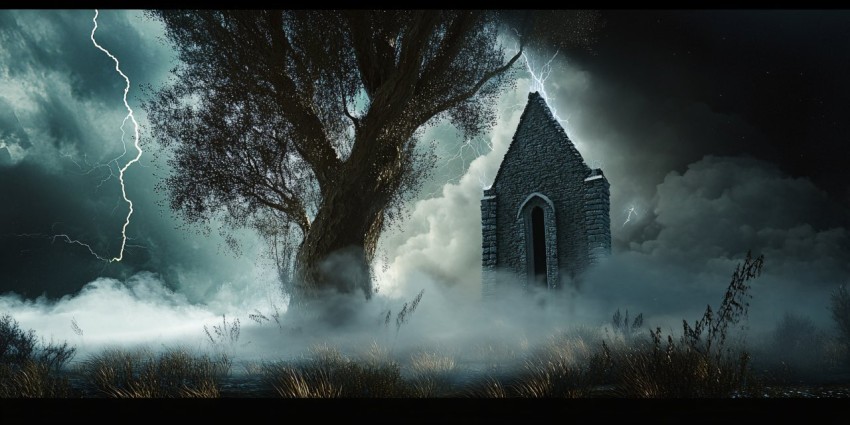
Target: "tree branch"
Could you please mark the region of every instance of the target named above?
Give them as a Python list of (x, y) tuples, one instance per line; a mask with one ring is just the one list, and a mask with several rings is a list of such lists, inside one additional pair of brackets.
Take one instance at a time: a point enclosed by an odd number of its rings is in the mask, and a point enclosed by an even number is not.
[(378, 54), (373, 41), (374, 33), (368, 30), (370, 26), (368, 18), (365, 11), (346, 10), (344, 14), (345, 19), (349, 27), (349, 32), (362, 82), (366, 92), (370, 99), (374, 96), (378, 88), (383, 82), (385, 78), (385, 64), (380, 63)]
[(360, 120), (352, 115), (348, 110), (347, 105), (347, 100), (345, 94), (344, 89), (340, 88), (340, 92), (342, 97), (342, 108), (344, 113), (351, 121), (354, 126), (355, 130), (355, 135), (360, 129)]
[[(290, 118), (291, 122), (298, 124), (298, 133), (306, 137), (293, 139), (296, 150), (314, 171), (322, 193), (326, 192), (328, 186), (334, 182), (336, 174), (341, 164), (329, 140), (324, 133), (324, 128), (319, 118), (306, 103), (312, 103), (312, 99), (293, 102), (288, 99), (281, 99), (277, 103)], [(283, 11), (278, 11), (269, 15), (269, 21), (271, 36), (271, 51), (276, 67), (271, 79), (273, 84), (279, 87), (279, 93), (297, 93), (296, 86), (292, 79), (288, 77), (284, 60), (287, 54), (292, 54), (293, 50), (288, 42), (283, 24)]]
[(435, 78), (441, 78), (447, 70), (463, 46), (465, 37), (470, 29), (474, 27), (474, 17), (472, 12), (468, 11), (462, 11), (459, 17), (454, 20), (446, 31), (446, 35), (441, 42), (437, 53), (432, 61), (428, 64), (417, 85), (417, 95), (420, 89), (430, 86), (431, 81)]
[(483, 77), (470, 89), (441, 103), (437, 104), (422, 115), (422, 122), (425, 122), (440, 112), (452, 109), (465, 100), (471, 97), (485, 84), (490, 80), (495, 77), (511, 68), (521, 55), (523, 50), (521, 45), (519, 51), (504, 65), (489, 72), (485, 73)]
[(252, 189), (252, 185), (243, 178), (238, 176), (230, 176), (235, 180), (244, 188), (244, 193), (254, 199), (261, 204), (283, 213), (300, 227), (305, 234), (310, 229), (310, 224), (306, 214), (306, 210), (301, 202), (297, 198), (287, 197), (278, 191), (274, 191), (282, 196), (283, 204), (272, 202), (264, 196)]

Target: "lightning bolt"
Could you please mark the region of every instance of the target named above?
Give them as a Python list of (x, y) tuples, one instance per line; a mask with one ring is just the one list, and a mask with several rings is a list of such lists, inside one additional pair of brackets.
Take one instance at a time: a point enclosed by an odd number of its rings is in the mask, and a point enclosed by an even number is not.
[(105, 168), (107, 171), (106, 175), (100, 181), (95, 188), (100, 188), (108, 181), (112, 178), (117, 176), (113, 170), (111, 164), (116, 163), (115, 169), (121, 169), (118, 165), (118, 160), (126, 154), (126, 144), (124, 144), (124, 153), (113, 159), (107, 162), (94, 165), (91, 165), (88, 160), (87, 154), (83, 153), (83, 161), (87, 169), (76, 160), (75, 160), (73, 155), (65, 153), (60, 153), (62, 157), (72, 162), (79, 170), (78, 175), (89, 175), (98, 170)]
[(531, 78), (531, 84), (529, 88), (529, 92), (538, 92), (546, 103), (555, 119), (562, 124), (566, 124), (568, 120), (559, 117), (556, 110), (547, 93), (545, 83), (547, 79), (551, 76), (552, 68), (551, 64), (560, 51), (556, 51), (551, 58), (547, 61), (536, 71), (532, 62), (524, 50), (521, 55), (522, 61), (525, 65), (527, 71)]
[[(569, 115), (565, 118), (561, 118), (558, 114), (553, 102), (550, 102), (550, 97), (546, 91), (546, 82), (551, 75), (552, 71), (552, 64), (559, 53), (557, 49), (554, 54), (539, 68), (534, 65), (534, 61), (527, 55), (526, 51), (522, 51), (521, 56), (522, 62), (525, 66), (531, 81), (529, 88), (529, 92), (537, 92), (545, 101), (554, 119), (560, 123), (566, 131), (569, 121)], [(599, 160), (585, 158), (586, 164), (592, 169), (598, 169), (603, 167), (603, 162)], [(519, 104), (515, 106), (521, 110), (525, 105)], [(633, 206), (629, 216), (633, 213), (637, 215)]]
[[(95, 38), (95, 34), (98, 28), (98, 22), (99, 10), (95, 9), (93, 20), (93, 27), (90, 38), (94, 46), (114, 61), (116, 72), (125, 80), (125, 87), (123, 93), (123, 101), (127, 114), (122, 121), (120, 129), (122, 134), (121, 139), (124, 152), (106, 164), (115, 163), (118, 172), (117, 176), (120, 184), (123, 200), (130, 207), (121, 230), (122, 240), (120, 250), (117, 256), (111, 258), (100, 255), (88, 244), (72, 238), (66, 234), (56, 234), (51, 237), (51, 241), (62, 240), (66, 243), (78, 245), (87, 248), (91, 255), (100, 260), (109, 263), (123, 261), (125, 250), (128, 246), (128, 239), (126, 231), (134, 211), (134, 204), (127, 194), (125, 180), (125, 172), (135, 163), (139, 161), (143, 153), (140, 145), (139, 126), (135, 118), (133, 110), (130, 106), (127, 99), (131, 83), (126, 74), (121, 70), (119, 61), (113, 54), (98, 43)], [(125, 127), (129, 119), (133, 125), (133, 145), (137, 152), (136, 156), (120, 167), (118, 161), (127, 154), (126, 135)], [(99, 187), (110, 178), (116, 176), (111, 166), (103, 164), (89, 168), (84, 174), (87, 174), (106, 166), (110, 173), (100, 182)], [(82, 171), (82, 166), (71, 159)]]
[[(543, 98), (550, 110), (554, 118), (565, 127), (568, 123), (570, 117), (564, 118), (559, 117), (553, 102), (550, 102), (550, 98), (546, 91), (546, 80), (551, 76), (552, 70), (552, 63), (560, 51), (556, 50), (554, 54), (541, 67), (537, 68), (524, 50), (521, 54), (522, 62), (525, 66), (531, 80), (529, 92), (537, 92)], [(521, 109), (524, 105), (516, 105)]]
[[(484, 142), (478, 144), (476, 139), (468, 138), (459, 145), (457, 152), (450, 157), (446, 159), (437, 170), (444, 170), (457, 161), (461, 161), (464, 165), (458, 175), (450, 177), (447, 181), (451, 183), (460, 181), (464, 173), (468, 171), (466, 162), (464, 158), (471, 155), (473, 160), (486, 154), (493, 149), (492, 143), (488, 138), (478, 139)], [(484, 189), (488, 186), (486, 172), (479, 171), (476, 175), (482, 189)], [(424, 196), (430, 198), (438, 195), (442, 191), (442, 186)]]
[(637, 214), (636, 209), (634, 205), (632, 205), (628, 210), (628, 215), (622, 227), (624, 227), (630, 221), (633, 213), (637, 218)]
[(110, 57), (115, 63), (115, 69), (125, 81), (125, 87), (123, 93), (123, 102), (128, 113), (124, 118), (120, 127), (122, 134), (121, 142), (124, 148), (124, 153), (114, 160), (117, 164), (118, 159), (124, 156), (127, 152), (126, 143), (124, 139), (126, 135), (124, 128), (128, 119), (132, 121), (133, 125), (133, 135), (134, 147), (137, 152), (136, 156), (129, 161), (122, 167), (119, 168), (118, 178), (120, 183), (123, 199), (128, 204), (129, 210), (121, 230), (122, 238), (121, 247), (118, 256), (112, 258), (107, 261), (112, 262), (118, 262), (122, 261), (128, 238), (127, 239), (126, 230), (129, 225), (131, 217), (134, 211), (133, 202), (127, 196), (125, 181), (125, 172), (133, 164), (139, 161), (143, 152), (139, 144), (139, 126), (136, 120), (132, 109), (129, 104), (127, 99), (131, 83), (128, 77), (121, 71), (119, 60), (109, 51), (97, 43), (95, 39), (95, 33), (98, 27), (97, 18), (99, 15), (99, 10), (95, 9), (95, 14), (93, 18), (93, 27), (90, 37), (94, 46)]
[[(534, 66), (533, 62), (524, 50), (521, 54), (521, 58), (531, 79), (530, 92), (537, 91), (545, 101), (555, 119), (563, 125), (568, 124), (568, 118), (563, 118), (559, 117), (546, 91), (545, 83), (552, 73), (552, 63), (560, 51), (556, 51), (539, 69)], [(482, 156), (492, 150), (493, 146), (489, 140), (485, 140), (487, 151), (484, 147), (473, 144), (473, 139), (467, 139), (460, 145), (456, 154), (446, 160), (441, 168), (445, 168), (455, 161), (463, 159), (464, 154), (470, 151), (474, 153), (476, 157)], [(479, 182), (482, 189), (487, 189), (490, 185), (486, 183), (487, 177), (485, 173), (479, 172), (477, 176)], [(449, 178), (449, 182), (459, 180), (463, 175)], [(437, 195), (439, 190), (426, 195), (426, 198)], [(522, 109), (524, 105), (519, 104), (515, 107)]]
[[(50, 235), (42, 233), (21, 233), (14, 236), (20, 237), (33, 238), (48, 239), (54, 244), (57, 240), (61, 240), (68, 244), (78, 245), (87, 249), (91, 255), (101, 261), (108, 263), (115, 261), (115, 259), (104, 257), (98, 254), (89, 244), (73, 239), (68, 234), (56, 234)], [(148, 248), (142, 245), (133, 245), (127, 244), (126, 247), (143, 248)], [(55, 223), (51, 227), (52, 230), (59, 223)], [(29, 252), (31, 250), (21, 250), (21, 253)], [(106, 264), (101, 271), (105, 270)]]

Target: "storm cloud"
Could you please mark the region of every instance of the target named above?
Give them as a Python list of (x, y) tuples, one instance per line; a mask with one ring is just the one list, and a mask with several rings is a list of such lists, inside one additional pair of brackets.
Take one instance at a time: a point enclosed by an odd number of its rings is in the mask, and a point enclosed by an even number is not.
[(779, 171), (775, 165), (748, 157), (706, 157), (688, 166), (684, 173), (670, 172), (660, 184), (647, 212), (621, 233), (621, 238), (627, 238), (608, 262), (594, 270), (586, 285), (587, 291), (599, 300), (605, 300), (606, 310), (617, 309), (619, 304), (665, 316), (678, 317), (698, 317), (705, 305), (717, 306), (736, 266), (742, 262), (747, 252), (765, 257), (764, 273), (753, 285), (753, 321), (764, 327), (786, 312), (810, 315), (822, 325), (828, 326), (828, 294), (850, 278), (850, 241), (847, 230), (831, 212), (837, 208), (824, 191), (815, 186), (807, 179), (791, 177)]
[(67, 11), (7, 10), (0, 12), (0, 76), (0, 190), (3, 207), (0, 212), (0, 258), (5, 259), (0, 276), (0, 293), (11, 292), (28, 297), (58, 298), (74, 293), (98, 277), (125, 279), (145, 270), (162, 276), (171, 288), (182, 288), (193, 303), (207, 298), (226, 282), (237, 280), (241, 269), (251, 268), (262, 251), (251, 234), (236, 235), (247, 237), (246, 258), (234, 258), (216, 233), (202, 239), (186, 227), (162, 205), (162, 197), (153, 190), (159, 176), (168, 171), (163, 159), (155, 156), (155, 141), (148, 140), (143, 111), (139, 106), (142, 85), (162, 85), (172, 64), (173, 52), (159, 40), (163, 28), (137, 11), (109, 10), (100, 12), (95, 39), (117, 57), (131, 82), (128, 100), (142, 126), (141, 143), (145, 151), (140, 161), (126, 171), (126, 191), (136, 206), (127, 234), (129, 238), (124, 262), (103, 263), (80, 244), (68, 244), (59, 234), (88, 245), (96, 254), (109, 259), (119, 254), (122, 226), (128, 212), (117, 177), (118, 169), (133, 157), (132, 123), (123, 121), (127, 113), (123, 103), (124, 80), (116, 71), (114, 61), (94, 46), (91, 40), (94, 11), (79, 10)]

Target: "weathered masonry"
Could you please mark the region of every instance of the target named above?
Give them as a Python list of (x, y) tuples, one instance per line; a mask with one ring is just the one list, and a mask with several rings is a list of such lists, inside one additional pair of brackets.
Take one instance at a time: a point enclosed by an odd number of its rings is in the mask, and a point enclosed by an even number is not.
[(609, 183), (600, 169), (589, 169), (560, 124), (555, 120), (542, 97), (535, 92), (529, 94), (528, 102), (491, 188), (484, 190), (484, 196), (481, 202), (483, 267), (483, 292), (485, 296), (498, 292), (500, 285), (522, 285), (527, 289), (535, 286), (551, 289), (558, 288), (575, 281), (588, 266), (611, 253)]

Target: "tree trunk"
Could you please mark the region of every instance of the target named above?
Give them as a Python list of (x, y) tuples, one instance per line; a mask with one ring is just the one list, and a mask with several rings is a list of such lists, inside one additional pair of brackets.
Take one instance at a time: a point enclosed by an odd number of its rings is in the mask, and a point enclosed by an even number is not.
[[(323, 202), (296, 256), (295, 279), (290, 306), (308, 313), (310, 316), (340, 313), (337, 303), (351, 301), (352, 297), (339, 297), (340, 294), (357, 295), (360, 290), (365, 298), (370, 299), (373, 291), (370, 266), (383, 220), (383, 212), (398, 189), (402, 180), (402, 141), (408, 140), (420, 123), (397, 119), (408, 101), (403, 90), (396, 90), (392, 96), (374, 101), (359, 130), (350, 156), (338, 170), (338, 178), (325, 190)], [(393, 128), (393, 138), (381, 138), (386, 128)], [(343, 320), (335, 317), (325, 317), (334, 321)]]
[[(387, 200), (368, 189), (372, 185), (360, 183), (367, 179), (360, 177), (370, 174), (358, 169), (359, 173), (346, 173), (347, 179), (341, 179), (338, 184), (330, 188), (296, 256), (293, 291), (290, 301), (290, 308), (294, 307), (313, 316), (331, 314), (328, 304), (350, 301), (354, 298), (369, 299), (373, 291), (370, 267), (375, 240), (369, 237), (374, 226), (380, 222)], [(335, 322), (343, 318), (324, 317)], [(339, 312), (337, 308), (333, 308), (334, 314)]]

